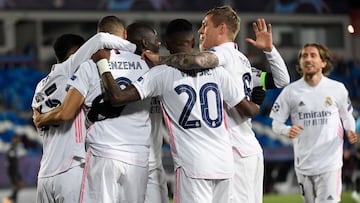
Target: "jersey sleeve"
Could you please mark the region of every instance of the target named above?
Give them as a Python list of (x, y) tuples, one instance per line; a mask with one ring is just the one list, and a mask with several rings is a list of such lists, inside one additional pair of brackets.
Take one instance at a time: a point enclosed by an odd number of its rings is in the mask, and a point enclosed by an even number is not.
[(290, 82), (290, 77), (288, 72), (287, 67), (283, 59), (280, 54), (275, 47), (274, 45), (273, 48), (270, 53), (265, 51), (264, 52), (264, 53), (268, 62), (269, 62), (271, 71), (273, 78), (272, 78), (277, 88), (281, 88), (289, 84)]
[(163, 90), (164, 88), (163, 83), (159, 82), (161, 81), (165, 78), (166, 78), (164, 74), (164, 68), (168, 68), (167, 67), (163, 67), (163, 65), (159, 65), (161, 66), (156, 66), (150, 69), (142, 76), (132, 83), (135, 86), (142, 100), (143, 99), (150, 97), (159, 96)]
[(85, 42), (74, 54), (70, 56), (68, 60), (65, 62), (70, 63), (70, 67), (71, 67), (74, 73), (80, 64), (91, 58), (92, 54), (94, 54), (97, 50), (105, 48), (112, 49), (118, 49), (126, 51), (134, 52), (136, 48), (136, 45), (126, 40), (116, 36), (108, 33), (104, 33), (100, 32), (95, 35)]
[(214, 47), (216, 48), (212, 48), (208, 50), (210, 52), (214, 54), (215, 54), (218, 59), (218, 62), (219, 60), (218, 66), (226, 66), (227, 62), (226, 60), (226, 56), (223, 54), (226, 52), (220, 51), (219, 50), (220, 48), (218, 47)]
[[(93, 72), (95, 71), (91, 71), (93, 68), (91, 66), (92, 61), (88, 61), (83, 63), (82, 63), (79, 68), (73, 76), (69, 79), (67, 83), (70, 87), (75, 88), (84, 96), (84, 99), (86, 97), (88, 92), (90, 88), (91, 75), (96, 73)], [(97, 71), (96, 74), (98, 74)]]
[(289, 102), (287, 101), (290, 97), (288, 88), (285, 87), (279, 95), (275, 101), (272, 107), (270, 114), (270, 118), (272, 118), (273, 119), (272, 124), (272, 129), (275, 133), (280, 135), (287, 136), (287, 134), (291, 126), (286, 125), (286, 122), (290, 115), (290, 109)]
[(265, 79), (266, 72), (264, 72), (261, 70), (257, 69), (254, 67), (252, 67), (252, 73), (253, 87), (258, 87), (260, 86), (265, 88), (264, 89), (267, 87), (264, 87), (264, 77)]
[(271, 118), (280, 122), (285, 123), (289, 117), (290, 113), (290, 108), (289, 103), (287, 100), (291, 97), (289, 89), (285, 87), (282, 91), (278, 96), (275, 101), (272, 107), (270, 114), (270, 118)]
[(339, 91), (339, 93), (341, 93), (339, 104), (339, 114), (343, 123), (344, 129), (347, 130), (355, 131), (355, 120), (352, 114), (353, 110), (352, 104), (348, 94), (348, 92), (344, 86), (343, 84), (342, 87), (343, 91)]

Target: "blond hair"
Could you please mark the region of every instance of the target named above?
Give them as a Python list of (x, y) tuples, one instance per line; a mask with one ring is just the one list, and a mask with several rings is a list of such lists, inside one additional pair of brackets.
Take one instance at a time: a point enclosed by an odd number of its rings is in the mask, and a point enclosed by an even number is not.
[(221, 23), (225, 23), (227, 25), (229, 36), (234, 41), (240, 29), (240, 18), (232, 7), (228, 6), (223, 6), (221, 7), (217, 7), (210, 10), (206, 12), (205, 16), (212, 15), (212, 23), (213, 21), (215, 27), (219, 26)]

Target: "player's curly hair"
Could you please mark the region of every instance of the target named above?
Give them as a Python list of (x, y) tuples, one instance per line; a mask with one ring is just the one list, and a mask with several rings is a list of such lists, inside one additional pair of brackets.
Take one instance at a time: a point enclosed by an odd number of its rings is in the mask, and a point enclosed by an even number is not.
[(227, 26), (229, 33), (229, 38), (230, 36), (232, 40), (235, 40), (236, 36), (238, 33), (240, 29), (240, 18), (237, 14), (235, 10), (231, 7), (227, 5), (226, 6), (216, 7), (210, 10), (205, 13), (205, 16), (212, 15), (212, 18), (211, 16), (212, 21), (216, 27), (220, 25), (221, 23), (225, 23)]
[[(314, 43), (307, 43), (299, 50), (298, 55), (298, 59), (299, 63), (302, 56), (302, 52), (304, 48), (309, 47), (314, 47), (318, 49), (320, 57), (322, 60), (322, 61), (326, 62), (326, 65), (322, 70), (323, 75), (328, 76), (329, 76), (331, 71), (332, 71), (333, 66), (331, 58), (331, 54), (329, 50), (326, 46), (320, 44)], [(303, 74), (300, 67), (298, 65), (297, 70), (301, 75), (303, 75)]]

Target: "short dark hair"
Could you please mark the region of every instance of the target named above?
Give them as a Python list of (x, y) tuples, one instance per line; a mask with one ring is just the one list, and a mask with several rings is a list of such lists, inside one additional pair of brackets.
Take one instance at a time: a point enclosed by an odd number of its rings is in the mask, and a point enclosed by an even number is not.
[[(144, 50), (148, 49), (154, 52), (158, 52), (159, 46), (155, 44), (157, 32), (153, 27), (147, 24), (140, 22), (136, 22), (127, 26), (126, 30), (127, 32), (127, 40), (135, 44), (137, 48), (135, 52), (137, 54), (141, 54)], [(145, 46), (144, 41), (148, 42)]]
[(165, 32), (165, 36), (168, 37), (174, 34), (175, 33), (187, 32), (191, 32), (193, 31), (193, 27), (192, 22), (191, 24), (188, 20), (182, 19), (177, 19), (173, 20), (168, 24)]
[(127, 26), (126, 30), (127, 32), (127, 40), (134, 43), (137, 41), (142, 40), (142, 39), (147, 37), (147, 33), (151, 32), (155, 34), (157, 34), (156, 30), (151, 26), (147, 24), (139, 22), (135, 22)]
[(62, 62), (66, 60), (69, 57), (71, 49), (75, 48), (79, 48), (85, 41), (84, 38), (79, 35), (73, 34), (63, 34), (54, 41), (53, 48), (58, 62)]

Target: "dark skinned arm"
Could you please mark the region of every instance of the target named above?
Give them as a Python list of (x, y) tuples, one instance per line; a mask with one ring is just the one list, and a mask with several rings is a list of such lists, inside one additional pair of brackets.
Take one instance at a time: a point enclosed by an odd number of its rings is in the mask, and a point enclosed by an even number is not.
[(256, 104), (250, 101), (249, 101), (245, 98), (243, 98), (235, 107), (239, 114), (244, 117), (248, 117), (251, 118), (257, 116), (260, 110), (260, 109), (259, 105)]
[[(137, 90), (133, 85), (129, 85), (129, 86), (122, 90), (113, 77), (109, 69), (108, 68), (108, 63), (106, 62), (104, 67), (108, 69), (107, 70), (101, 71), (99, 67), (99, 69), (100, 75), (103, 82), (107, 98), (107, 99), (111, 104), (113, 106), (120, 106), (134, 101), (141, 100), (141, 98), (137, 91)], [(109, 60), (110, 56), (110, 50), (104, 49), (100, 50), (99, 50), (92, 56), (92, 60), (98, 65), (100, 64), (96, 63), (103, 59)]]

